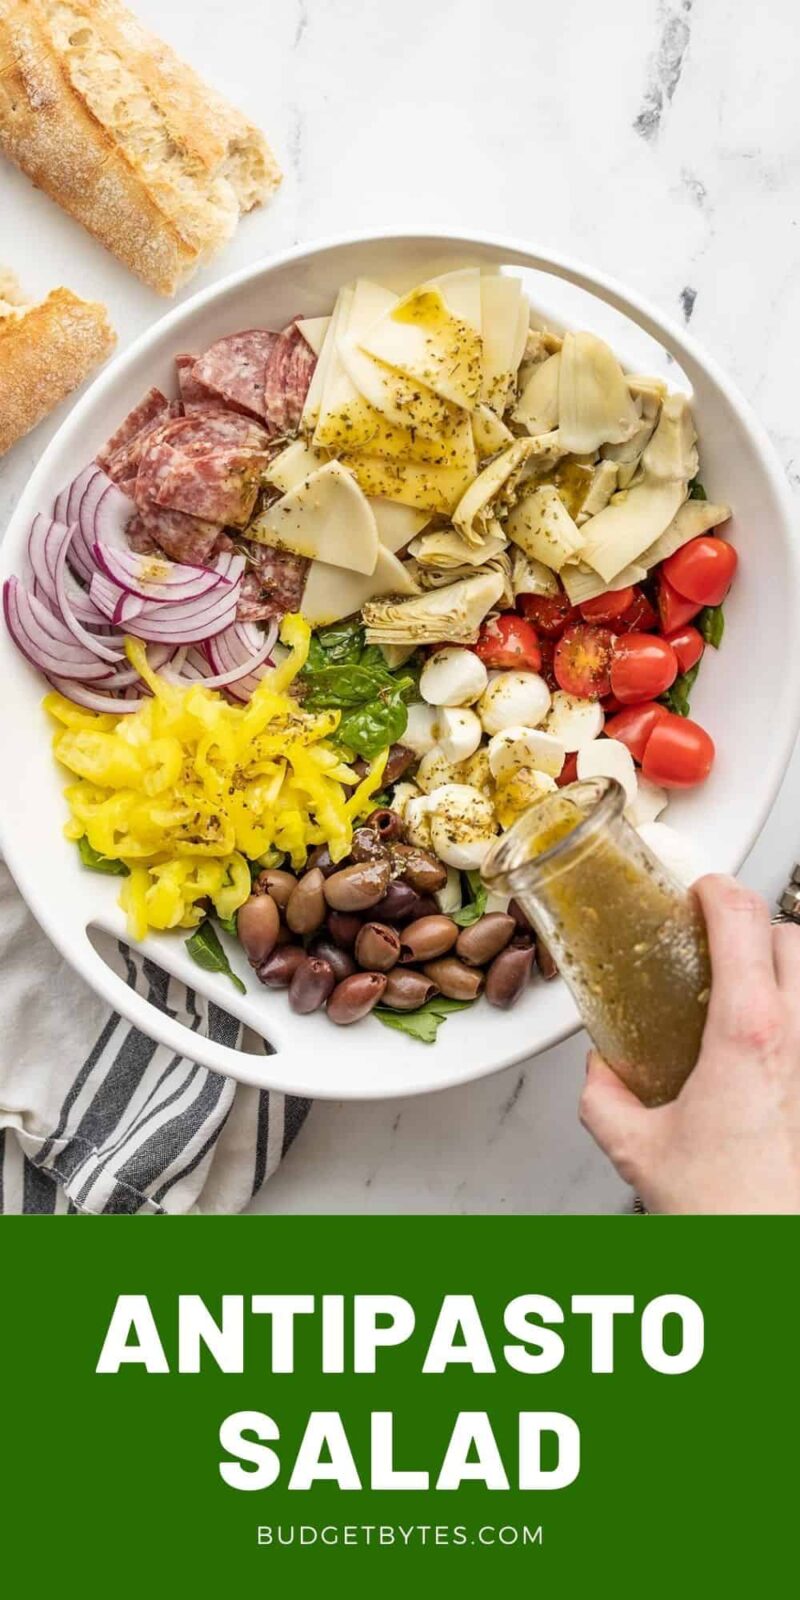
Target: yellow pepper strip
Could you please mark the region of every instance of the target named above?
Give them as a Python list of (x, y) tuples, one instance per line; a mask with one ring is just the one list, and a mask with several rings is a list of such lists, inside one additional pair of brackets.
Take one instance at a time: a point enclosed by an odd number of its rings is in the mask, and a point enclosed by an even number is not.
[(339, 710), (310, 714), (287, 691), (309, 655), (310, 629), (301, 616), (286, 616), (280, 633), (289, 655), (262, 678), (247, 705), (234, 704), (201, 683), (171, 684), (151, 669), (143, 642), (126, 638), (126, 655), (152, 693), (135, 711), (118, 717), (79, 710), (60, 695), (49, 694), (44, 704), (55, 720), (54, 753), (77, 779), (64, 791), (71, 814), (64, 831), (73, 841), (85, 836), (99, 854), (126, 862), (130, 875), (121, 881), (120, 903), (127, 912), (130, 936), (139, 939), (151, 928), (194, 927), (204, 917), (209, 899), (220, 916), (231, 917), (250, 895), (250, 861), (275, 867), (286, 855), (295, 869), (302, 868), (312, 847), (326, 842), (335, 861), (349, 853), (354, 821), (366, 812), (382, 778), (388, 752), (380, 754), (361, 783), (341, 751), (326, 742), (339, 725)]

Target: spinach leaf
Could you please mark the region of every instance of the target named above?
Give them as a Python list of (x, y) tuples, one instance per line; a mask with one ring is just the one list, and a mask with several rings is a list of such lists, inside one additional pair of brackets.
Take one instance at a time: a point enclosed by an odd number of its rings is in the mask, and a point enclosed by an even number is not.
[(77, 842), (78, 851), (83, 865), (90, 870), (106, 875), (123, 876), (129, 875), (129, 869), (123, 861), (105, 856), (96, 851), (89, 842), (88, 838), (84, 835)]
[(682, 717), (688, 717), (690, 710), (689, 694), (697, 677), (700, 665), (699, 660), (689, 671), (677, 677), (670, 688), (661, 698), (662, 702), (673, 712)]
[(704, 501), (706, 501), (708, 497), (704, 487), (697, 476), (690, 484), (689, 489), (689, 498)]
[(697, 619), (696, 624), (705, 641), (717, 650), (720, 646), (724, 633), (725, 622), (723, 606), (721, 605), (705, 607), (700, 613)]
[(386, 1026), (406, 1034), (420, 1042), (430, 1044), (435, 1042), (437, 1032), (439, 1027), (449, 1014), (469, 1007), (474, 1002), (451, 1000), (441, 996), (435, 996), (414, 1012), (399, 1013), (380, 1006), (374, 1008), (373, 1015)]
[(215, 913), (217, 921), (222, 929), (232, 937), (237, 937), (237, 919), (236, 914), (230, 917), (224, 917)]
[(346, 663), (358, 663), (362, 658), (364, 651), (364, 632), (360, 623), (351, 621), (338, 623), (319, 630), (315, 637), (318, 645), (325, 657), (327, 663), (335, 664)]
[(407, 724), (407, 708), (403, 699), (395, 693), (379, 695), (377, 700), (356, 707), (343, 716), (335, 735), (336, 742), (343, 744), (363, 758), (372, 760), (385, 748), (401, 739)]
[(239, 992), (246, 993), (246, 986), (231, 968), (213, 924), (208, 919), (199, 925), (185, 942), (185, 946), (196, 965), (207, 971), (221, 973), (229, 977), (231, 981)]
[(375, 698), (381, 689), (395, 690), (396, 682), (385, 669), (365, 668), (359, 665), (348, 664), (342, 666), (326, 665), (305, 678), (303, 686), (303, 703), (309, 710), (317, 711), (332, 708), (336, 709), (357, 706)]
[(485, 912), (487, 900), (487, 890), (480, 877), (479, 873), (475, 871), (470, 871), (466, 874), (472, 898), (470, 902), (462, 906), (460, 910), (452, 914), (452, 920), (462, 927), (468, 927), (475, 923)]

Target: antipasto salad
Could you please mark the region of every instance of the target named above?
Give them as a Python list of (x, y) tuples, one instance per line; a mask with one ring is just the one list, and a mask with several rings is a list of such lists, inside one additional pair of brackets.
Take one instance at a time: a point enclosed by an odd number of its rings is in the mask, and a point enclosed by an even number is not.
[(202, 353), (177, 353), (174, 395), (153, 388), (30, 531), (28, 573), (5, 584), (5, 620), (18, 646), (48, 680), (55, 758), (69, 772), (67, 833), (87, 867), (117, 876), (131, 937), (180, 928), (197, 963), (232, 976), (224, 938), (238, 939), (260, 983), (287, 990), (290, 1006), (348, 1025), (369, 1014), (428, 1042), (447, 1013), (484, 995), (496, 1007), (515, 1004), (535, 971), (552, 976), (553, 967), (516, 904), (487, 899), (478, 871), (492, 840), (555, 787), (577, 778), (608, 774), (625, 787), (628, 817), (657, 851), (668, 851), (670, 831), (657, 821), (672, 790), (703, 782), (715, 758), (711, 736), (689, 716), (691, 688), (707, 645), (719, 646), (737, 552), (718, 530), (731, 510), (708, 499), (700, 481), (695, 429), (687, 398), (656, 378), (627, 374), (608, 345), (590, 331), (553, 332), (535, 323), (518, 279), (468, 268), (428, 281), (401, 297), (367, 279), (343, 285), (330, 315), (225, 335)]

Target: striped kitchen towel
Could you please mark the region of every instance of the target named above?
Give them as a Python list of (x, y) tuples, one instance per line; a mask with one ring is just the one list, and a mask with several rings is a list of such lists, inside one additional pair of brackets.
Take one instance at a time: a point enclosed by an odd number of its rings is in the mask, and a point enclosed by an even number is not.
[[(107, 1008), (68, 967), (37, 927), (0, 860), (0, 1212), (117, 1214), (228, 1213), (240, 1211), (273, 1173), (305, 1120), (310, 1104), (307, 1100), (240, 1085), (156, 1044)], [(220, 1008), (201, 998), (126, 946), (108, 941), (103, 953), (134, 988), (192, 1028), (233, 1046), (269, 1048)]]

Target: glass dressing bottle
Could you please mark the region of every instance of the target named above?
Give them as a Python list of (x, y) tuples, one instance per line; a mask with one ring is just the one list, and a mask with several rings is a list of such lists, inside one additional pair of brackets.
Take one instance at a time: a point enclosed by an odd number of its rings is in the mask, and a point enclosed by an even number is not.
[(625, 791), (614, 779), (595, 779), (564, 786), (527, 811), (496, 843), (483, 863), (482, 875), (489, 889), (514, 896), (548, 947), (576, 1001), (583, 1022), (601, 1055), (645, 1104), (657, 1105), (674, 1099), (698, 1058), (710, 990), (710, 968), (704, 921), (696, 898), (675, 881), (624, 818)]

